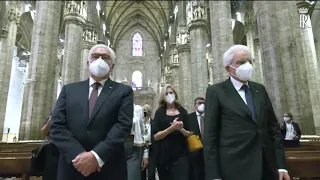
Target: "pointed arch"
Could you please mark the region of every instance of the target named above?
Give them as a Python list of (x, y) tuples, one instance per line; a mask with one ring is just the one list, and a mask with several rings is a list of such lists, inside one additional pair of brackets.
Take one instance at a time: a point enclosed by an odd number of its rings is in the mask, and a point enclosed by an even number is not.
[(138, 32), (136, 32), (132, 37), (132, 56), (142, 56), (143, 54), (143, 49), (144, 49), (143, 47), (144, 43), (143, 45), (143, 40), (142, 35)]
[(142, 73), (139, 71), (134, 71), (132, 74), (132, 86), (133, 90), (142, 89)]

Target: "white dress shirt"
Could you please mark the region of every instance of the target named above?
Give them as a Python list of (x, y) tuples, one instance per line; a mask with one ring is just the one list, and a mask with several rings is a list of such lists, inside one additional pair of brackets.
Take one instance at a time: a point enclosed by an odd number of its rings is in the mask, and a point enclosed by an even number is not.
[[(238, 93), (245, 103), (246, 104), (247, 104), (245, 96), (245, 91), (242, 89), (240, 88), (245, 84), (241, 82), (236, 80), (232, 77), (230, 75), (230, 79), (234, 87), (237, 91)], [(249, 82), (245, 83), (250, 88), (248, 84), (248, 83)]]
[[(89, 92), (88, 99), (90, 99), (90, 95), (91, 95), (93, 89), (93, 85), (96, 81), (91, 77), (89, 79)], [(105, 164), (104, 163), (101, 158), (100, 158), (96, 152), (92, 151), (91, 152), (95, 157), (97, 160), (99, 166), (101, 167)], [(98, 82), (101, 84), (98, 89), (98, 96), (100, 95), (101, 91), (102, 90), (105, 83), (108, 79), (106, 79)]]
[(291, 122), (287, 123), (289, 122), (285, 122), (286, 126), (286, 133), (285, 140), (293, 140), (296, 135), (294, 133), (294, 128)]
[[(144, 113), (142, 107), (139, 105), (134, 104), (134, 108), (133, 123), (131, 131), (131, 135), (134, 135), (133, 145), (139, 147), (144, 147), (146, 143), (143, 137), (143, 129), (144, 131), (143, 125), (143, 121)], [(143, 158), (148, 158), (149, 149), (144, 149), (143, 152)]]
[(200, 132), (201, 133), (202, 133), (201, 130), (202, 130), (201, 127), (201, 117), (204, 117), (204, 113), (200, 114), (197, 110), (196, 112), (197, 120)]
[[(239, 81), (238, 81), (231, 76), (230, 75), (230, 79), (235, 89), (236, 89), (240, 96), (243, 100), (245, 103), (246, 104), (247, 104), (245, 96), (245, 91), (240, 88), (245, 84), (243, 83)], [(285, 172), (287, 173), (288, 171), (284, 169), (278, 169), (278, 172)], [(247, 83), (249, 82), (245, 83), (250, 88), (249, 84)]]
[(144, 141), (147, 145), (151, 145), (151, 126), (150, 122), (151, 120), (150, 118), (142, 123), (144, 124), (143, 131), (143, 137)]

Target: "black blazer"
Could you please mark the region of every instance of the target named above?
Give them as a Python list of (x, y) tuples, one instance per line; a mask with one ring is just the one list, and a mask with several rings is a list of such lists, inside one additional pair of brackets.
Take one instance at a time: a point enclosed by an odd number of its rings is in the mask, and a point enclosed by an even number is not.
[[(301, 131), (298, 124), (294, 122), (292, 122), (292, 126), (293, 126), (295, 132), (297, 133), (296, 136), (298, 136), (298, 140), (297, 138), (298, 141), (301, 137)], [(285, 138), (287, 129), (286, 126), (285, 121), (283, 125), (281, 128), (281, 133), (283, 137), (283, 139)]]
[[(282, 137), (280, 130), (270, 99), (264, 86), (260, 84), (250, 81), (249, 84), (253, 97), (257, 120), (252, 120), (251, 112), (234, 87), (230, 79), (225, 81), (208, 87), (206, 95), (204, 139), (204, 153), (206, 176), (206, 180), (219, 179), (228, 180), (241, 179), (255, 180), (272, 175), (268, 180), (276, 179), (277, 169), (286, 169), (286, 163), (285, 154), (282, 143)], [(270, 169), (269, 173), (265, 173), (267, 169)], [(266, 164), (266, 168), (261, 166)]]
[(89, 80), (68, 84), (63, 87), (52, 114), (50, 133), (53, 142), (61, 152), (59, 160), (58, 173), (58, 180), (65, 180), (69, 179), (76, 180), (83, 180), (84, 178), (73, 166), (71, 162), (76, 156), (83, 152), (94, 150), (105, 163), (100, 172), (95, 172), (85, 179), (88, 180), (127, 180), (127, 167), (124, 147), (124, 143), (131, 130), (133, 118), (133, 92), (131, 88), (122, 84), (117, 83), (109, 79), (106, 81), (94, 107), (91, 117), (89, 117), (88, 112)]
[[(196, 112), (195, 112), (188, 114), (188, 118), (189, 130), (193, 132), (201, 138), (201, 134), (199, 126), (197, 117)], [(201, 150), (194, 152), (189, 152), (189, 155), (191, 159), (198, 158), (203, 159), (203, 155), (202, 148)]]

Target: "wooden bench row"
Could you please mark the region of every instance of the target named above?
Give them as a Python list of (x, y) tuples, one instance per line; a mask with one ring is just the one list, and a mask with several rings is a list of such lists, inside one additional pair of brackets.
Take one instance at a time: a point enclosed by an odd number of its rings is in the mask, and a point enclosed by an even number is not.
[[(7, 143), (9, 144), (0, 143), (0, 177), (20, 177), (24, 180), (29, 180), (29, 177), (33, 175), (30, 174), (31, 164), (31, 151), (39, 147), (41, 143)], [(286, 155), (288, 167), (291, 177), (312, 178), (316, 177), (320, 178), (320, 173), (319, 169), (320, 165), (320, 142), (311, 141), (307, 142), (302, 142), (301, 147), (297, 148), (290, 148), (286, 149)]]

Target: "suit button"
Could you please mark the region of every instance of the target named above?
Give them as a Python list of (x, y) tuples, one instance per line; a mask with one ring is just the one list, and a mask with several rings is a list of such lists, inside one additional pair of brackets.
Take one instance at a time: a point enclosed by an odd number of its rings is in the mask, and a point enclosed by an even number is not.
[(87, 134), (90, 134), (89, 130), (88, 132), (87, 130)]

